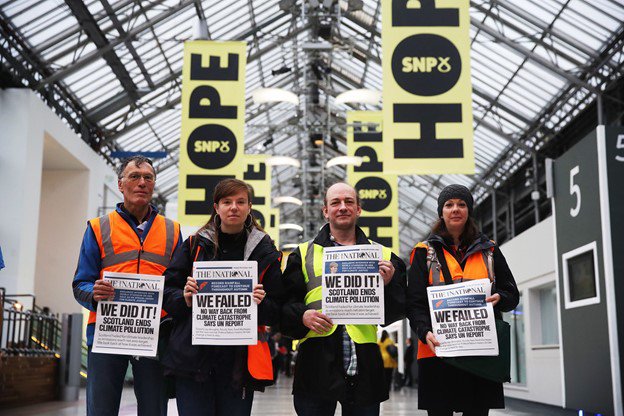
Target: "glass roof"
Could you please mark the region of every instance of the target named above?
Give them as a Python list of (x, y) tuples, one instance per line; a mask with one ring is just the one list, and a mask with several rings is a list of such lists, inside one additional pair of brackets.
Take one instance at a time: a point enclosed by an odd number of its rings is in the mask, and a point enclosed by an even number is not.
[[(313, 125), (329, 129), (335, 141), (325, 147), (321, 155), (325, 160), (345, 152), (345, 112), (353, 107), (335, 104), (334, 96), (352, 88), (382, 89), (380, 0), (364, 0), (362, 10), (354, 11), (348, 8), (355, 2), (339, 1), (340, 17), (330, 16), (333, 51), (322, 56), (320, 65), (329, 75), (320, 74), (322, 105), (311, 111), (288, 104), (253, 104), (250, 93), (259, 87), (281, 87), (306, 96), (305, 77), (315, 77), (309, 72), (310, 58), (301, 48), (324, 17), (306, 14), (310, 1), (224, 0), (220, 1), (180, 0), (121, 1), (103, 0), (0, 0), (0, 17), (12, 36), (2, 41), (2, 65), (11, 69), (24, 84), (45, 96), (53, 87), (70, 126), (87, 125), (90, 138), (106, 159), (112, 150), (137, 151), (168, 151), (168, 157), (158, 161), (158, 193), (168, 201), (177, 197), (180, 116), (180, 96), (183, 41), (191, 39), (198, 17), (205, 19), (210, 40), (246, 40), (248, 49), (245, 145), (247, 153), (285, 154), (303, 158), (306, 141), (299, 122), (304, 112)], [(559, 131), (612, 81), (622, 76), (624, 4), (619, 0), (471, 0), (470, 5), (471, 66), (473, 89), (474, 138), (476, 170), (474, 175), (402, 176), (399, 181), (402, 255), (406, 254), (415, 241), (424, 238), (436, 216), (436, 198), (441, 188), (451, 183), (462, 183), (472, 189), (478, 202), (503, 183), (548, 141), (556, 139)], [(274, 195), (302, 196), (301, 173), (294, 168), (277, 168), (274, 172)], [(301, 216), (301, 208), (282, 208), (282, 222), (296, 222)], [(335, 168), (326, 175), (343, 178), (345, 172)], [(273, 75), (279, 68), (290, 68), (289, 72)], [(362, 106), (358, 109), (382, 109), (378, 106)]]

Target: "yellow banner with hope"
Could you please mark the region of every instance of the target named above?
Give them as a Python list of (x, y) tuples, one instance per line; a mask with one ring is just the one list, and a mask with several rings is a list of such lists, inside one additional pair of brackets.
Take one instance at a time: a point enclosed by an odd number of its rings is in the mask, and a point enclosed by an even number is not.
[(437, 0), (383, 0), (382, 5), (382, 46), (384, 146), (384, 158), (388, 163), (386, 172), (398, 174), (446, 174), (453, 173), (474, 174), (473, 123), (471, 94), (469, 18), (469, 0), (446, 1)]
[(388, 163), (384, 158), (382, 132), (382, 113), (370, 111), (347, 111), (347, 156), (359, 156), (363, 158), (363, 163), (360, 167), (348, 165), (347, 170), (348, 182), (355, 187), (361, 202), (362, 210), (358, 223), (370, 239), (392, 249), (394, 253), (399, 253), (398, 210), (398, 179), (397, 175), (385, 173)]
[(212, 196), (214, 188), (220, 180), (234, 177), (241, 172), (244, 149), (245, 91), (246, 42), (189, 41), (184, 44), (184, 58), (182, 76), (182, 114), (180, 140), (178, 201), (178, 220), (182, 225), (197, 226), (203, 225), (212, 211)]

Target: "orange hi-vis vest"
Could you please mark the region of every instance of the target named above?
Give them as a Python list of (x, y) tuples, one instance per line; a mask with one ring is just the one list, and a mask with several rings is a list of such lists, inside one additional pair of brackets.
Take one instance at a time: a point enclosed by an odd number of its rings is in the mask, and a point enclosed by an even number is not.
[[(442, 248), (444, 255), (453, 283), (457, 283), (468, 280), (485, 279), (494, 280), (492, 260), (493, 247), (488, 250), (480, 250), (469, 255), (465, 262), (465, 266), (463, 270), (460, 264), (454, 256), (443, 247)], [(429, 280), (428, 284), (431, 286), (444, 285), (445, 283), (442, 271), (433, 247), (424, 242), (419, 242), (413, 251), (410, 263), (413, 263), (413, 258), (417, 248), (424, 248), (427, 252), (427, 263), (429, 271)], [(428, 345), (419, 340), (418, 347), (417, 359), (436, 357)]]
[[(132, 273), (154, 275), (163, 275), (172, 257), (173, 251), (177, 245), (180, 233), (180, 227), (178, 223), (157, 214), (142, 243), (134, 228), (116, 211), (114, 211), (89, 221), (97, 241), (101, 255), (101, 264), (100, 279), (105, 271), (125, 273)], [(91, 310), (87, 324), (96, 323), (96, 312)], [(166, 312), (162, 310), (161, 317), (165, 316)]]
[[(257, 334), (258, 340), (256, 344), (247, 346), (247, 367), (250, 374), (254, 379), (265, 382), (269, 382), (273, 381), (273, 368), (270, 350), (268, 345), (269, 335), (264, 325), (258, 325), (257, 330)], [(259, 234), (261, 232), (254, 227), (248, 236), (247, 243), (258, 244), (261, 240), (265, 233)], [(270, 264), (258, 274), (258, 283), (262, 284), (264, 276), (269, 268)], [(197, 245), (197, 250), (193, 256), (194, 262), (197, 261), (201, 247)], [(193, 242), (194, 236), (190, 236), (189, 241), (190, 249), (194, 250)], [(248, 254), (251, 254), (252, 250), (247, 250), (247, 246), (244, 251), (247, 253), (244, 260), (248, 260)], [(279, 260), (281, 263), (281, 254)]]

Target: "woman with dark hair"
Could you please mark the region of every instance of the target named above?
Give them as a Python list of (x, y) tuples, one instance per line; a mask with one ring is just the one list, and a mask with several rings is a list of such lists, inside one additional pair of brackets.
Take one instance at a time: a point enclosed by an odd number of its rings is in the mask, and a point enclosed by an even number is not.
[(502, 313), (514, 309), (519, 301), (519, 294), (512, 274), (503, 255), (496, 244), (479, 231), (472, 216), (473, 198), (468, 189), (461, 185), (450, 185), (443, 189), (438, 198), (438, 218), (427, 241), (418, 243), (411, 254), (411, 266), (408, 277), (407, 306), (406, 311), (411, 327), (418, 336), (418, 407), (427, 410), (430, 416), (452, 416), (454, 410), (466, 416), (486, 416), (491, 408), (504, 408), (503, 383), (495, 382), (449, 364), (436, 356), (435, 350), (440, 344), (433, 333), (426, 290), (428, 286), (443, 284), (452, 279), (453, 283), (477, 279), (487, 279), (492, 270), (494, 281), (490, 296), (485, 300), (492, 303), (496, 318), (502, 319)]
[[(229, 416), (250, 415), (254, 391), (263, 391), (265, 386), (273, 384), (273, 376), (265, 326), (279, 323), (279, 314), (284, 295), (281, 279), (281, 254), (275, 247), (272, 241), (251, 215), (252, 188), (244, 182), (236, 179), (225, 179), (216, 185), (213, 197), (213, 212), (208, 221), (197, 233), (186, 240), (166, 271), (163, 307), (175, 319), (168, 348), (163, 360), (166, 374), (175, 378), (177, 406), (180, 416), (225, 415)], [(253, 290), (253, 297), (258, 306), (258, 344), (250, 346), (222, 346), (192, 345), (192, 295), (198, 292), (198, 285), (192, 275), (193, 261), (232, 261), (249, 260), (258, 262), (258, 283)]]
[(394, 372), (398, 366), (397, 361), (398, 350), (394, 342), (386, 330), (383, 330), (379, 341), (378, 342), (383, 362), (384, 370), (384, 378), (386, 391), (388, 395), (391, 390)]

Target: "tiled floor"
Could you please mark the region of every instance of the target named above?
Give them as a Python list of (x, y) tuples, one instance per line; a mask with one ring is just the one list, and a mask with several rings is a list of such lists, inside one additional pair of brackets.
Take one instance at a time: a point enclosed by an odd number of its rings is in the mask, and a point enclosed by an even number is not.
[[(291, 379), (281, 377), (276, 386), (269, 387), (266, 392), (257, 394), (253, 403), (252, 415), (290, 416), (295, 414), (292, 402), (291, 389)], [(0, 415), (21, 416), (72, 416), (85, 415), (84, 389), (82, 389), (80, 401), (74, 402), (52, 402), (3, 411), (0, 411)], [(402, 390), (391, 393), (391, 398), (382, 404), (381, 415), (386, 416), (425, 416), (426, 412), (417, 409), (417, 389), (403, 388)], [(530, 415), (551, 416), (572, 416), (578, 413), (563, 410), (558, 408), (510, 399), (506, 399), (507, 408), (503, 410), (494, 410), (490, 412), (490, 416), (526, 416)], [(125, 388), (123, 394), (120, 415), (125, 416), (136, 415), (136, 404), (132, 388)], [(176, 416), (177, 412), (174, 399), (169, 401), (169, 416)], [(341, 415), (339, 406), (335, 415)]]

